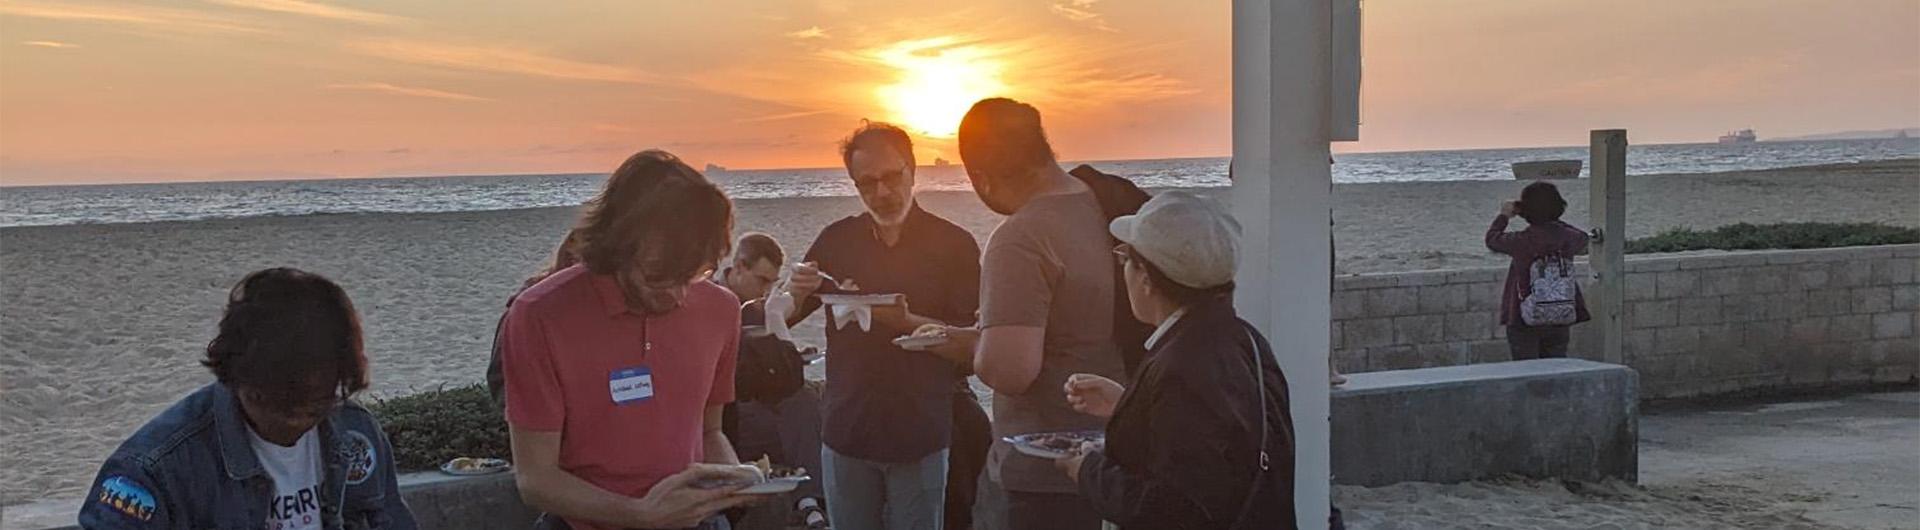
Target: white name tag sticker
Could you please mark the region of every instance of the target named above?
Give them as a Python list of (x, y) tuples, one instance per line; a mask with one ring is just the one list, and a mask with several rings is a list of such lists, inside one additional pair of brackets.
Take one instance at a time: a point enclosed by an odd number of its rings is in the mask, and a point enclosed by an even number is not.
[(612, 401), (618, 405), (624, 405), (642, 402), (652, 399), (655, 393), (651, 371), (648, 367), (641, 366), (616, 370), (610, 374), (610, 392)]

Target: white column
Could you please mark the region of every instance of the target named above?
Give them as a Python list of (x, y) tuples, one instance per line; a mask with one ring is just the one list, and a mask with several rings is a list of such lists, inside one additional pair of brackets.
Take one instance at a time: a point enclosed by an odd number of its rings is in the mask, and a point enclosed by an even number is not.
[(1238, 275), (1237, 307), (1243, 317), (1262, 329), (1273, 344), (1280, 365), (1291, 384), (1296, 450), (1296, 506), (1302, 528), (1325, 528), (1330, 494), (1328, 359), (1330, 347), (1330, 226), (1329, 91), (1330, 0), (1233, 0), (1233, 210), (1243, 225), (1243, 262)]

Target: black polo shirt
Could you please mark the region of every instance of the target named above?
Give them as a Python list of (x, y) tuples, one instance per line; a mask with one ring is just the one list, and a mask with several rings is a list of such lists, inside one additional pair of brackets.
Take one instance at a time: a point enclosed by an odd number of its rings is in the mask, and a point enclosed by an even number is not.
[[(860, 331), (857, 321), (837, 330), (829, 313), (827, 377), (823, 441), (837, 453), (864, 460), (898, 463), (913, 462), (950, 445), (953, 390), (965, 374), (953, 363), (931, 353), (906, 351), (892, 344), (892, 339), (912, 331), (883, 329), (876, 323), (871, 331)], [(980, 254), (976, 241), (968, 231), (915, 205), (911, 209), (897, 245), (888, 248), (878, 237), (872, 215), (864, 213), (835, 222), (823, 230), (803, 259), (817, 263), (821, 271), (843, 281), (854, 280), (865, 294), (905, 294), (912, 313), (962, 327), (974, 323), (979, 300)]]

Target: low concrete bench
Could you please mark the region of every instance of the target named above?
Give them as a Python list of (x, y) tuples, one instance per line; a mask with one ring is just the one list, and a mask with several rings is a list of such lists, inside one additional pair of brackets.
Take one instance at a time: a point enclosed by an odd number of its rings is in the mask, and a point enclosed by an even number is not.
[(1348, 382), (1331, 394), (1331, 463), (1337, 484), (1376, 486), (1413, 481), (1451, 483), (1505, 475), (1595, 481), (1607, 478), (1637, 480), (1637, 374), (1629, 367), (1575, 359), (1548, 359), (1352, 374)]
[[(538, 513), (521, 504), (512, 473), (470, 477), (455, 477), (436, 472), (402, 474), (398, 479), (405, 500), (422, 529), (457, 529), (480, 528), (529, 529)], [(0, 519), (0, 530), (62, 530), (77, 529), (76, 515), (81, 505), (80, 497), (32, 503), (7, 507), (4, 519)]]
[[(421, 528), (432, 530), (497, 529), (515, 530), (531, 528), (538, 512), (522, 504), (511, 473), (469, 477), (455, 477), (436, 472), (404, 473), (398, 479), (403, 496)], [(0, 511), (0, 530), (77, 530), (75, 518), (81, 504), (80, 497), (9, 506)], [(752, 508), (739, 530), (783, 529), (792, 500), (783, 494)]]

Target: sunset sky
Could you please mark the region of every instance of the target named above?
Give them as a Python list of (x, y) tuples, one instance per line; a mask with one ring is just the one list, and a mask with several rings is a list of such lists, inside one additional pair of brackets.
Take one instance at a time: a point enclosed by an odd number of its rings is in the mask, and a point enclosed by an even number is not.
[[(0, 0), (0, 182), (8, 185), (359, 176), (600, 172), (641, 147), (664, 147), (691, 161), (743, 168), (832, 166), (835, 141), (865, 118), (903, 123), (918, 135), (921, 162), (953, 155), (952, 127), (969, 102), (1001, 94), (1038, 104), (1062, 157), (1077, 160), (1227, 155), (1230, 143), (1230, 1), (1149, 0), (793, 1), (750, 0), (546, 2), (247, 0), (84, 2)], [(1764, 137), (1920, 126), (1920, 0), (1370, 0), (1365, 3), (1363, 141), (1336, 146), (1344, 152), (1583, 144), (1589, 128), (1626, 127), (1635, 143), (1711, 141), (1725, 130), (1752, 127)]]

